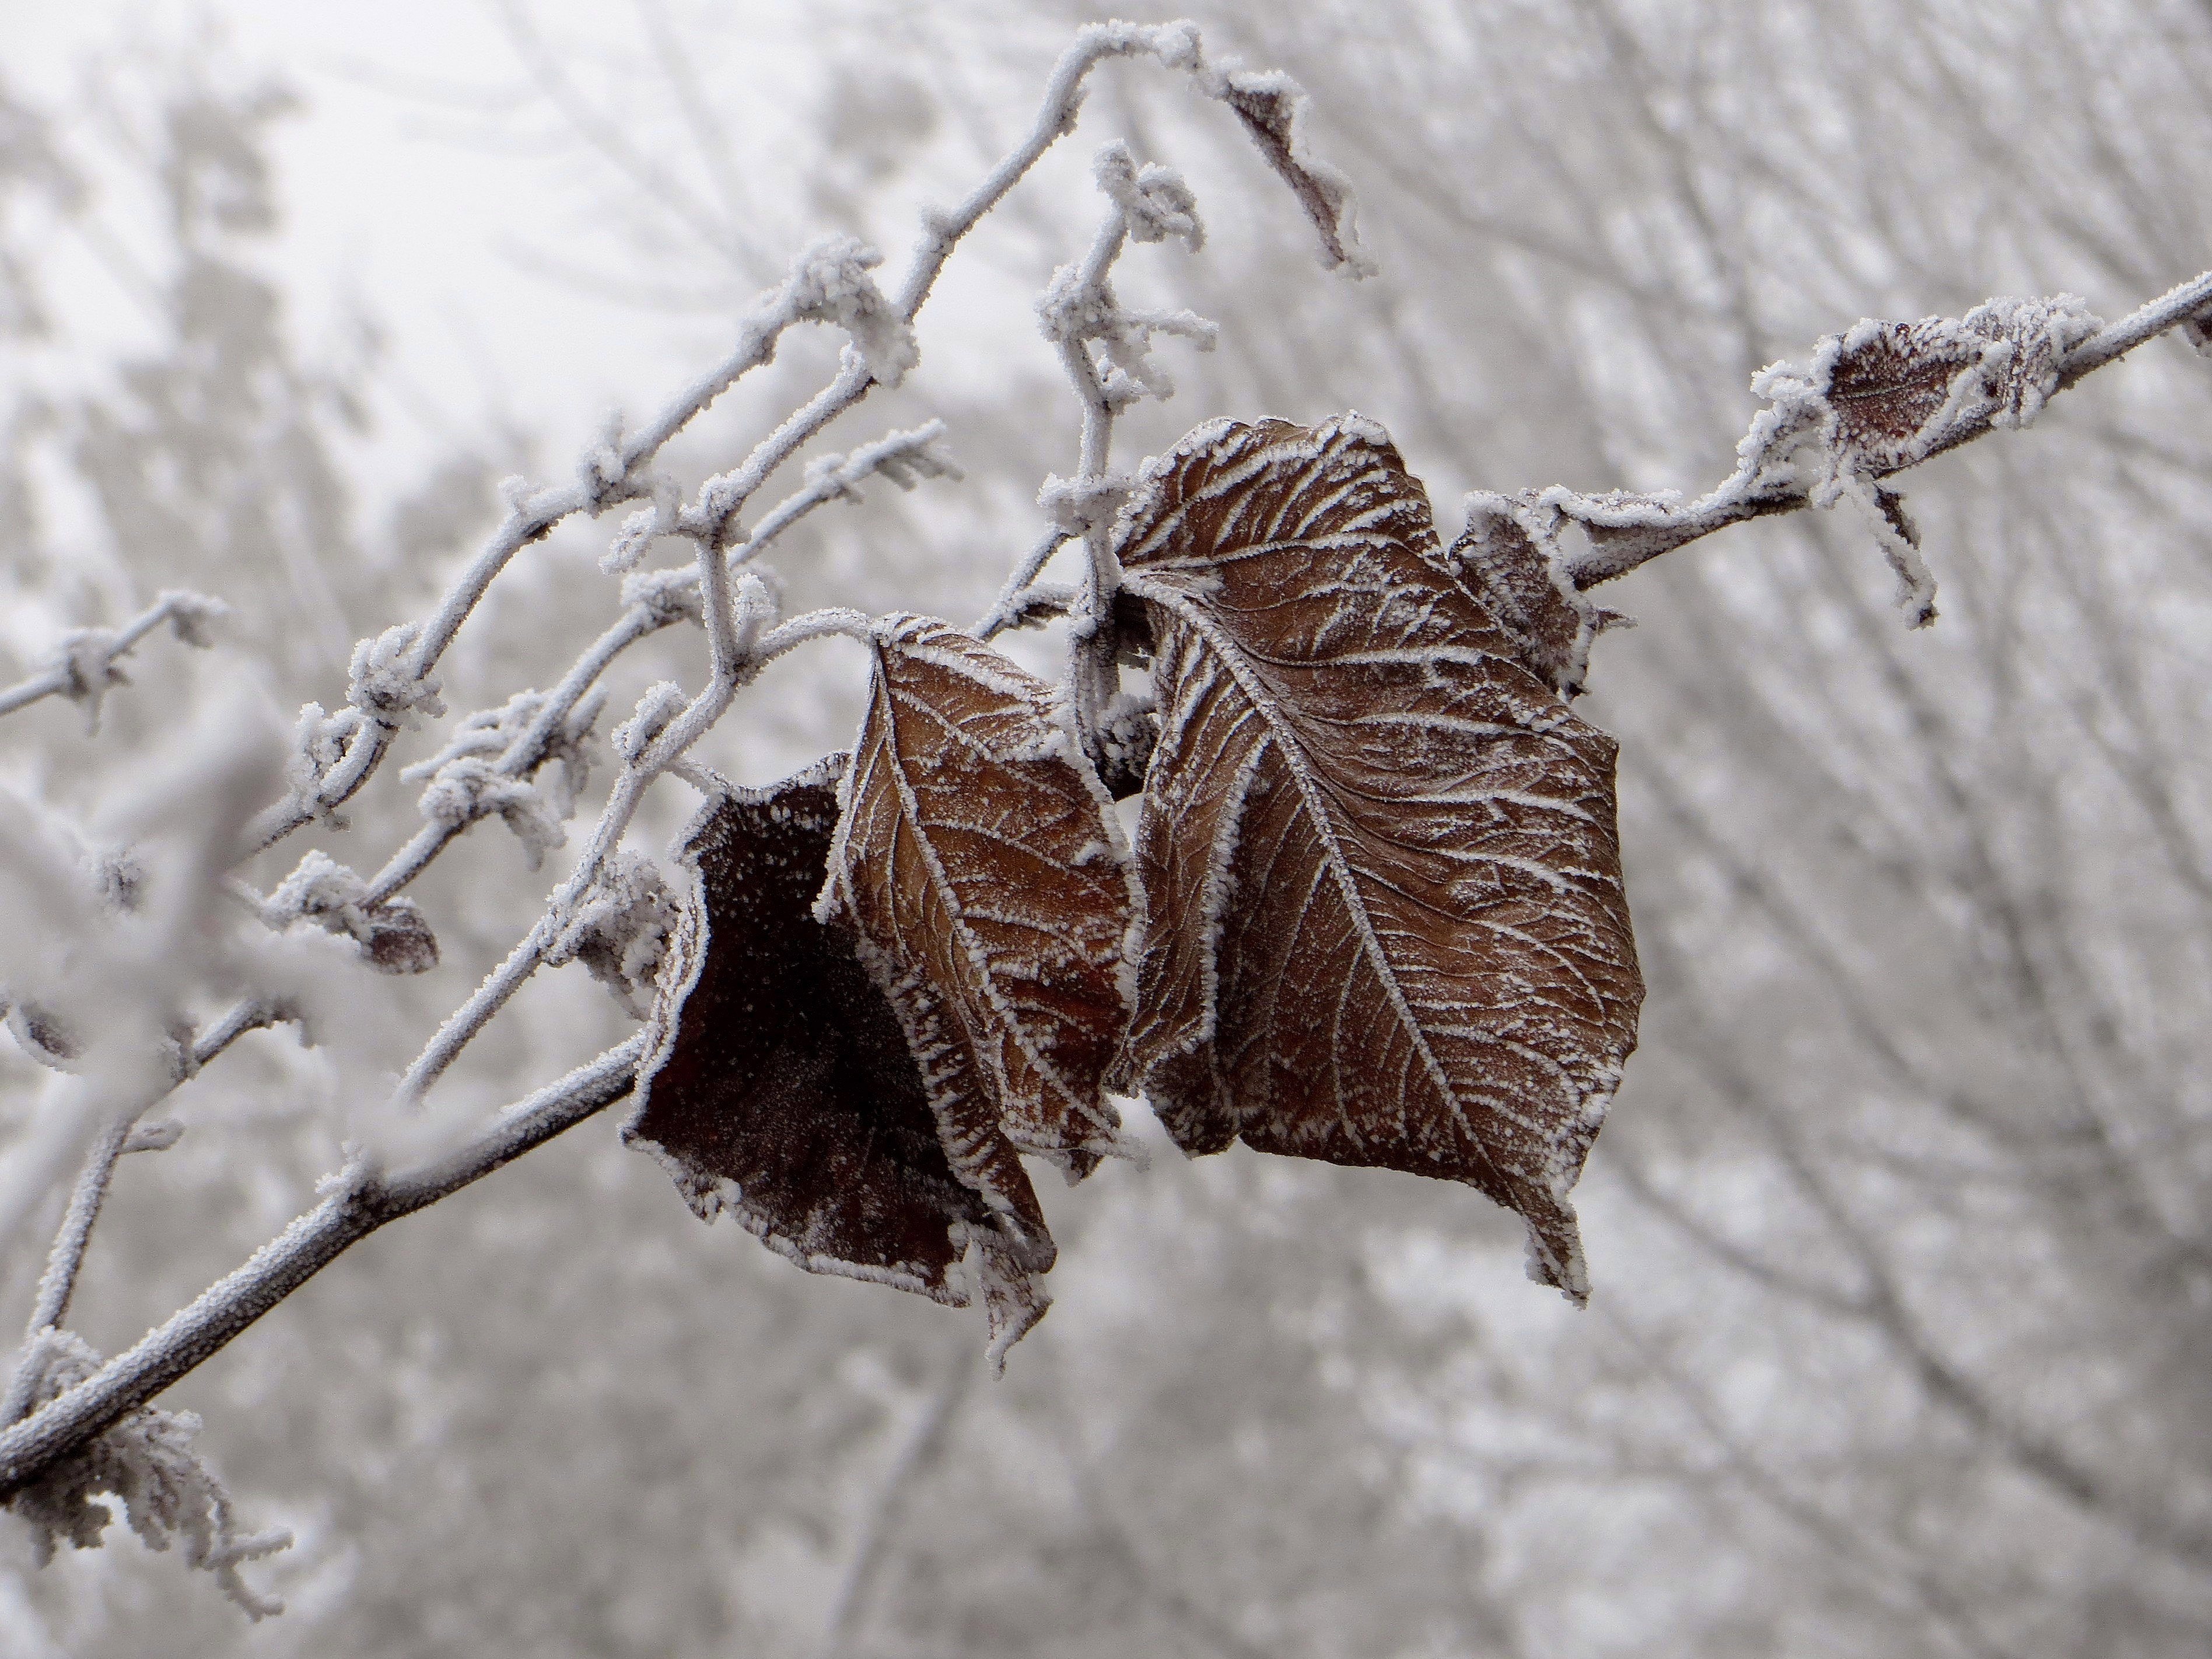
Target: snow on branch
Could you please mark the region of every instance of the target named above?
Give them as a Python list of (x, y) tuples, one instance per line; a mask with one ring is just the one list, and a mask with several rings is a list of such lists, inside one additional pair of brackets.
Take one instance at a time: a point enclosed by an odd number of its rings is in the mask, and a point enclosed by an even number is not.
[(924, 301), (957, 241), (1004, 198), (1052, 144), (1074, 130), (1091, 70), (1106, 58), (1152, 57), (1164, 68), (1190, 74), (1202, 94), (1228, 105), (1279, 174), (1290, 185), (1321, 235), (1322, 264), (1359, 277), (1375, 269), (1357, 240), (1354, 198), (1341, 173), (1311, 156), (1298, 125), (1306, 94), (1287, 75), (1247, 70), (1234, 60), (1208, 63), (1196, 23), (1178, 20), (1157, 26), (1113, 21), (1085, 26), (1054, 68), (1038, 116), (1030, 131), (957, 209), (932, 214), (900, 297), (902, 312), (909, 319)]
[[(1929, 318), (1910, 323), (1866, 320), (1818, 343), (1808, 360), (1773, 363), (1754, 378), (1752, 389), (1767, 401), (1738, 447), (1735, 471), (1712, 492), (1686, 501), (1675, 491), (1582, 493), (1558, 485), (1506, 495), (1482, 490), (1467, 498), (1468, 527), (1448, 556), (1501, 615), (1533, 641), (1541, 670), (1564, 693), (1580, 690), (1595, 634), (1623, 619), (1589, 603), (1585, 591), (1726, 526), (1802, 508), (1852, 507), (1897, 573), (1899, 602), (1916, 628), (1935, 619), (1935, 586), (1901, 495), (1881, 481), (1992, 430), (2027, 427), (2051, 397), (2158, 334), (2177, 328), (2203, 330), (2212, 315), (2212, 274), (2208, 272), (2107, 327), (2071, 295), (2046, 299), (1993, 299), (1959, 319)], [(1573, 550), (1561, 538), (1571, 525), (1584, 532), (1588, 547)]]
[[(1085, 26), (1054, 65), (1039, 113), (1028, 132), (955, 209), (926, 213), (923, 235), (895, 301), (880, 294), (871, 275), (880, 257), (854, 238), (833, 236), (803, 252), (783, 285), (763, 298), (740, 329), (738, 344), (714, 369), (683, 390), (648, 423), (625, 437), (616, 422), (586, 449), (570, 486), (542, 489), (509, 480), (508, 514), (427, 621), (393, 630), (357, 649), (350, 708), (330, 716), (313, 703), (303, 712), (289, 793), (251, 825), (250, 844), (262, 849), (309, 823), (328, 819), (378, 767), (400, 718), (431, 714), (436, 690), (431, 671), (493, 580), (522, 547), (541, 540), (566, 519), (643, 497), (657, 503), (653, 516), (624, 528), (631, 542), (672, 532), (726, 542), (737, 515), (769, 474), (878, 384), (896, 384), (914, 364), (912, 327), (954, 247), (1077, 123), (1090, 71), (1106, 58), (1152, 57), (1164, 67), (1192, 75), (1201, 93), (1230, 106), (1320, 230), (1324, 264), (1358, 276), (1373, 270), (1353, 231), (1354, 204), (1342, 176), (1310, 155), (1298, 125), (1305, 95), (1287, 76), (1206, 60), (1197, 26), (1184, 19), (1159, 26), (1115, 21)], [(674, 522), (669, 484), (653, 467), (665, 444), (744, 374), (772, 361), (781, 332), (804, 320), (842, 326), (854, 342), (837, 375), (733, 471), (704, 483), (683, 522)], [(1142, 240), (1179, 231), (1172, 192), (1135, 177)]]
[(313, 848), (259, 907), (263, 921), (279, 933), (301, 919), (356, 941), (368, 962), (382, 973), (407, 974), (426, 972), (439, 963), (438, 941), (418, 907), (406, 898), (380, 897), (350, 869)]
[(207, 648), (214, 643), (214, 624), (228, 613), (228, 607), (218, 600), (184, 590), (166, 591), (152, 607), (120, 629), (88, 627), (65, 634), (47, 666), (32, 678), (0, 691), (0, 717), (51, 696), (60, 696), (77, 703), (86, 710), (88, 733), (96, 732), (103, 699), (110, 690), (130, 683), (121, 666), (122, 659), (148, 635), (166, 623), (178, 640), (191, 647)]
[[(329, 818), (374, 772), (397, 730), (444, 714), (432, 670), (496, 576), (523, 547), (544, 539), (557, 525), (579, 513), (596, 514), (641, 496), (665, 500), (670, 486), (652, 468), (665, 445), (744, 374), (771, 362), (782, 332), (803, 321), (826, 321), (846, 328), (855, 340), (857, 377), (843, 374), (832, 387), (841, 397), (817, 397), (816, 419), (795, 428), (778, 461), (866, 390), (878, 367), (894, 376), (902, 374), (910, 315), (892, 316), (867, 272), (878, 258), (851, 239), (833, 239), (803, 253), (783, 285), (765, 296), (739, 329), (738, 344), (713, 371), (688, 386), (642, 429), (624, 438), (616, 422), (597, 437), (580, 462), (576, 481), (564, 488), (534, 490), (520, 479), (507, 482), (508, 515), (427, 620), (398, 624), (356, 647), (346, 708), (331, 716), (313, 703), (302, 711), (288, 794), (251, 825), (250, 845), (263, 849), (308, 823)], [(749, 491), (732, 492), (726, 517), (733, 514)]]
[[(99, 1547), (113, 1515), (100, 1497), (119, 1498), (130, 1527), (149, 1548), (162, 1552), (180, 1538), (186, 1566), (212, 1573), (226, 1595), (254, 1620), (283, 1612), (283, 1600), (256, 1591), (245, 1583), (239, 1567), (289, 1547), (294, 1538), (288, 1528), (241, 1534), (235, 1525), (232, 1497), (220, 1479), (190, 1447), (202, 1424), (197, 1415), (142, 1404), (125, 1413), (73, 1457), (51, 1465), (11, 1496), (8, 1506), (30, 1526), (40, 1565), (51, 1559), (60, 1541), (81, 1549)], [(40, 1407), (97, 1375), (101, 1357), (81, 1339), (50, 1327), (40, 1334), (24, 1364), (35, 1375), (31, 1406)]]
[(32, 1414), (0, 1431), (0, 1500), (10, 1504), (50, 1474), (65, 1482), (92, 1478), (66, 1474), (64, 1463), (100, 1454), (86, 1450), (100, 1437), (226, 1344), (362, 1237), (471, 1184), (629, 1094), (644, 1039), (632, 1038), (507, 1110), (484, 1132), (444, 1157), (398, 1174), (384, 1175), (359, 1160), (325, 1183), (323, 1200), (236, 1270), (127, 1351), (87, 1375), (70, 1375)]

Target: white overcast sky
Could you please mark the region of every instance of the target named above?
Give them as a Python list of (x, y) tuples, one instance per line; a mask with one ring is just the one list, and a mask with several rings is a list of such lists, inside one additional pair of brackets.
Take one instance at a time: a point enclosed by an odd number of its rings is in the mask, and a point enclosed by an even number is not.
[[(304, 111), (283, 121), (276, 143), (286, 223), (274, 259), (301, 337), (312, 342), (350, 294), (388, 330), (393, 369), (450, 413), (467, 419), (496, 399), (556, 443), (586, 434), (611, 400), (636, 410), (658, 402), (696, 367), (711, 323), (626, 312), (520, 270), (514, 256), (520, 243), (589, 243), (588, 180), (580, 164), (487, 144), (483, 120), (457, 111), (441, 92), (496, 98), (528, 82), (491, 5), (473, 0), (251, 0), (251, 3), (139, 0), (124, 4), (3, 0), (6, 79), (43, 104), (64, 103), (96, 55), (136, 46), (162, 54), (213, 30), (219, 61), (236, 70), (270, 72), (303, 97)], [(789, 121), (811, 88), (816, 59), (799, 34), (804, 7), (741, 3), (716, 8), (728, 38), (742, 27), (748, 51), (716, 83), (728, 100), (722, 116), (757, 137)], [(623, 50), (636, 51), (629, 5), (600, 0), (532, 0), (528, 15), (545, 34), (589, 57), (595, 35), (612, 29)], [(77, 309), (112, 303), (123, 326), (129, 297), (89, 280), (65, 299)]]

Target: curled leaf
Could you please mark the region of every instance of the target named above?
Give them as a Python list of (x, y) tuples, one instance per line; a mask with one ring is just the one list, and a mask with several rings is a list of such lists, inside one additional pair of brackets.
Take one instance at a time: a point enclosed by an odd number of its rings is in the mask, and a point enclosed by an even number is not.
[(1453, 1178), (1474, 1185), (1528, 1220), (1533, 1273), (1580, 1301), (1589, 1290), (1570, 1193), (1632, 1046), (1642, 988), (1620, 874), (1611, 738), (1577, 719), (1525, 660), (1525, 643), (1446, 573), (1424, 495), (1378, 426), (1350, 416), (1309, 431), (1282, 422), (1204, 427), (1147, 471), (1117, 533), (1127, 589), (1148, 610), (1160, 721), (1137, 849), (1149, 916), (1138, 1001), (1123, 1064), (1187, 1152), (1219, 1151), (1238, 1138), (1261, 1150)]
[(1359, 278), (1374, 274), (1376, 267), (1358, 237), (1355, 201), (1350, 184), (1339, 170), (1310, 154), (1301, 124), (1309, 97), (1297, 82), (1282, 71), (1254, 71), (1228, 67), (1218, 74), (1211, 93), (1230, 106), (1273, 170), (1290, 186), (1320, 236), (1322, 264)]
[(839, 755), (766, 792), (738, 791), (702, 811), (678, 855), (692, 878), (663, 973), (625, 1139), (655, 1155), (702, 1219), (726, 1211), (768, 1245), (811, 1271), (874, 1280), (964, 1307), (972, 1288), (954, 1269), (974, 1243), (995, 1358), (1042, 1315), (1048, 1301), (1040, 1279), (1054, 1251), (1027, 1178), (1012, 1152), (979, 1159), (974, 1143), (996, 1139), (989, 1121), (939, 1115), (898, 1016), (855, 954), (850, 932), (813, 920), (838, 817)]
[[(1137, 895), (1105, 788), (1079, 757), (1048, 686), (980, 642), (934, 619), (892, 616), (877, 626), (873, 684), (845, 787), (847, 804), (821, 913), (846, 918), (922, 1060), (939, 1115), (973, 1119), (972, 1144), (980, 1160), (994, 1141), (1054, 1160), (1073, 1179), (1127, 1146), (1102, 1081), (1116, 1050), (1129, 1006), (1128, 936)], [(975, 1176), (981, 1190), (994, 1191), (995, 1156)]]
[(1542, 501), (1478, 491), (1467, 498), (1467, 527), (1443, 558), (1443, 565), (1515, 641), (1517, 659), (1565, 697), (1579, 695), (1587, 678), (1589, 647), (1599, 632), (1628, 619), (1596, 605), (1574, 586), (1559, 556), (1557, 526), (1560, 515)]

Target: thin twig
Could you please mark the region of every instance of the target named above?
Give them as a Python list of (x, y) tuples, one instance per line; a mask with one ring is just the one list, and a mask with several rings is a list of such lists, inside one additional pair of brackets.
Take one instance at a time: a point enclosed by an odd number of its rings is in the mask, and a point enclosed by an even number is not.
[[(137, 1113), (113, 1117), (95, 1140), (70, 1200), (37, 1291), (33, 1310), (27, 1324), (27, 1338), (61, 1324), (66, 1314), (91, 1232), (106, 1194), (113, 1170), (132, 1132)], [(16, 1380), (24, 1398), (17, 1399), (17, 1388), (12, 1387), (0, 1417), (11, 1422), (21, 1415), (29, 1391), (27, 1380), (19, 1370)]]
[[(32, 1340), (49, 1327), (58, 1327), (65, 1318), (90, 1237), (103, 1207), (116, 1163), (131, 1149), (140, 1118), (171, 1091), (164, 1089), (112, 1114), (89, 1148), (42, 1273), (26, 1334)], [(236, 1005), (179, 1054), (171, 1088), (188, 1079), (246, 1033), (277, 1023), (283, 1014), (264, 1000), (251, 998)], [(0, 1401), (0, 1423), (13, 1423), (24, 1414), (36, 1383), (32, 1352), (27, 1351)]]
[[(1106, 757), (1099, 726), (1118, 683), (1116, 647), (1112, 623), (1112, 600), (1121, 574), (1113, 546), (1110, 522), (1094, 508), (1085, 515), (1082, 533), (1086, 553), (1085, 575), (1070, 613), (1071, 642), (1067, 674), (1069, 702), (1079, 740), (1094, 766), (1103, 771)], [(1075, 489), (1079, 501), (1106, 483), (1115, 411), (1085, 331), (1069, 329), (1058, 341), (1062, 364), (1084, 409)], [(1116, 204), (1104, 218), (1075, 280), (1076, 293), (1096, 296), (1102, 309), (1108, 304), (1107, 278), (1128, 239), (1127, 213)]]
[(168, 622), (180, 638), (188, 643), (205, 644), (204, 623), (227, 608), (206, 597), (179, 591), (164, 593), (155, 604), (119, 630), (83, 629), (70, 636), (48, 669), (0, 692), (0, 716), (9, 714), (51, 696), (61, 696), (94, 705), (107, 689), (125, 682), (117, 665), (150, 632)]
[[(1666, 553), (1737, 523), (1807, 508), (1814, 503), (1802, 482), (1782, 482), (1761, 489), (1744, 489), (1741, 472), (1704, 496), (1678, 507), (1640, 502), (1626, 515), (1613, 502), (1565, 491), (1542, 492), (1562, 516), (1581, 525), (1589, 539), (1589, 550), (1566, 560), (1566, 573), (1577, 588), (1584, 590), (1616, 579)], [(2053, 396), (2151, 338), (2202, 316), (2212, 304), (2212, 271), (2177, 287), (2073, 347), (2057, 364)], [(1984, 422), (1935, 443), (1909, 465), (1917, 465), (1982, 435), (1992, 428)], [(1869, 477), (1893, 476), (1877, 468)]]
[(842, 1659), (868, 1608), (876, 1583), (890, 1558), (917, 1483), (940, 1461), (978, 1371), (973, 1351), (964, 1342), (950, 1352), (938, 1384), (895, 1456), (860, 1525), (850, 1561), (830, 1598), (821, 1659)]
[(1055, 526), (1045, 530), (1011, 573), (991, 610), (974, 624), (969, 631), (978, 639), (988, 641), (1007, 629), (1022, 625), (1031, 607), (1025, 604), (1042, 568), (1072, 537), (1073, 532)]
[(2180, 284), (2083, 342), (2069, 353), (2059, 371), (2059, 386), (2062, 390), (2152, 338), (2193, 319), (2202, 322), (2212, 307), (2212, 271)]
[[(696, 567), (657, 572), (642, 581), (649, 598), (635, 602), (579, 657), (492, 768), (496, 776), (525, 779), (546, 762), (550, 743), (608, 668), (626, 650), (689, 616), (687, 598), (699, 585)], [(949, 464), (925, 452), (944, 432), (943, 422), (934, 421), (908, 431), (894, 433), (854, 451), (835, 467), (824, 467), (769, 512), (750, 535), (729, 549), (726, 560), (731, 569), (759, 556), (788, 529), (826, 502), (854, 497), (858, 486), (872, 476), (904, 467), (918, 471), (951, 471)], [(367, 884), (359, 902), (373, 905), (387, 900), (416, 879), (470, 824), (441, 820), (424, 825)]]

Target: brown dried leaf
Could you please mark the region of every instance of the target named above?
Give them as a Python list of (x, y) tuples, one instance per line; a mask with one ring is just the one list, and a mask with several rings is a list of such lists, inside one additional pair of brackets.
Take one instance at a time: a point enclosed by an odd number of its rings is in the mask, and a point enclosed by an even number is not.
[(1544, 509), (1524, 495), (1520, 501), (1494, 492), (1478, 492), (1468, 497), (1466, 529), (1443, 556), (1443, 566), (1512, 637), (1519, 661), (1565, 697), (1583, 692), (1591, 642), (1599, 632), (1628, 619), (1595, 605), (1565, 577), (1555, 558), (1555, 532), (1540, 539), (1522, 522), (1516, 507), (1540, 514)]
[(972, 1243), (977, 1246), (994, 1359), (1042, 1315), (1048, 1300), (1039, 1280), (1054, 1249), (1028, 1180), (1010, 1151), (993, 1170), (994, 1196), (988, 1200), (946, 1150), (975, 1131), (938, 1116), (895, 1012), (855, 957), (849, 933), (812, 919), (838, 817), (840, 755), (766, 792), (738, 791), (701, 813), (680, 854), (693, 879), (663, 974), (632, 1115), (622, 1133), (663, 1162), (691, 1207), (706, 1220), (726, 1209), (769, 1246), (808, 1269), (886, 1283), (954, 1305), (967, 1305), (969, 1288), (950, 1272)]
[(1281, 422), (1205, 427), (1148, 469), (1119, 532), (1126, 586), (1150, 611), (1161, 725), (1138, 843), (1150, 928), (1125, 1064), (1187, 1152), (1217, 1152), (1240, 1137), (1257, 1149), (1465, 1180), (1524, 1216), (1530, 1228), (1531, 1271), (1580, 1301), (1588, 1288), (1570, 1193), (1633, 1043), (1641, 986), (1619, 869), (1611, 738), (1579, 720), (1521, 659), (1519, 641), (1443, 571), (1425, 494), (1378, 427), (1351, 416), (1310, 431)]
[(1320, 234), (1324, 266), (1346, 269), (1357, 276), (1371, 274), (1375, 267), (1357, 238), (1355, 204), (1350, 185), (1336, 168), (1314, 157), (1307, 149), (1299, 124), (1308, 100), (1304, 89), (1283, 72), (1230, 70), (1220, 77), (1218, 96), (1231, 107), (1273, 171), (1288, 185)]
[(955, 1146), (980, 1161), (971, 1182), (990, 1194), (1000, 1163), (1017, 1168), (1013, 1149), (1051, 1158), (1073, 1180), (1126, 1145), (1101, 1081), (1115, 1053), (1129, 1007), (1128, 937), (1137, 893), (1108, 797), (1060, 720), (1052, 689), (978, 641), (934, 619), (891, 616), (877, 625), (873, 683), (846, 787), (847, 807), (822, 904), (854, 926), (861, 955), (896, 1008), (942, 1117), (966, 1124)]
[(358, 938), (367, 958), (378, 971), (395, 975), (412, 975), (431, 971), (440, 963), (438, 939), (417, 905), (411, 900), (402, 896), (359, 907)]
[(2027, 426), (2055, 388), (2066, 352), (2099, 325), (2069, 295), (2056, 300), (1991, 300), (1960, 319), (1933, 317), (1909, 322), (1866, 320), (1820, 343), (1808, 371), (1782, 365), (1761, 375), (1770, 396), (1798, 380), (1832, 411), (1834, 446), (1843, 468), (1869, 477), (1886, 477), (1996, 427)]

